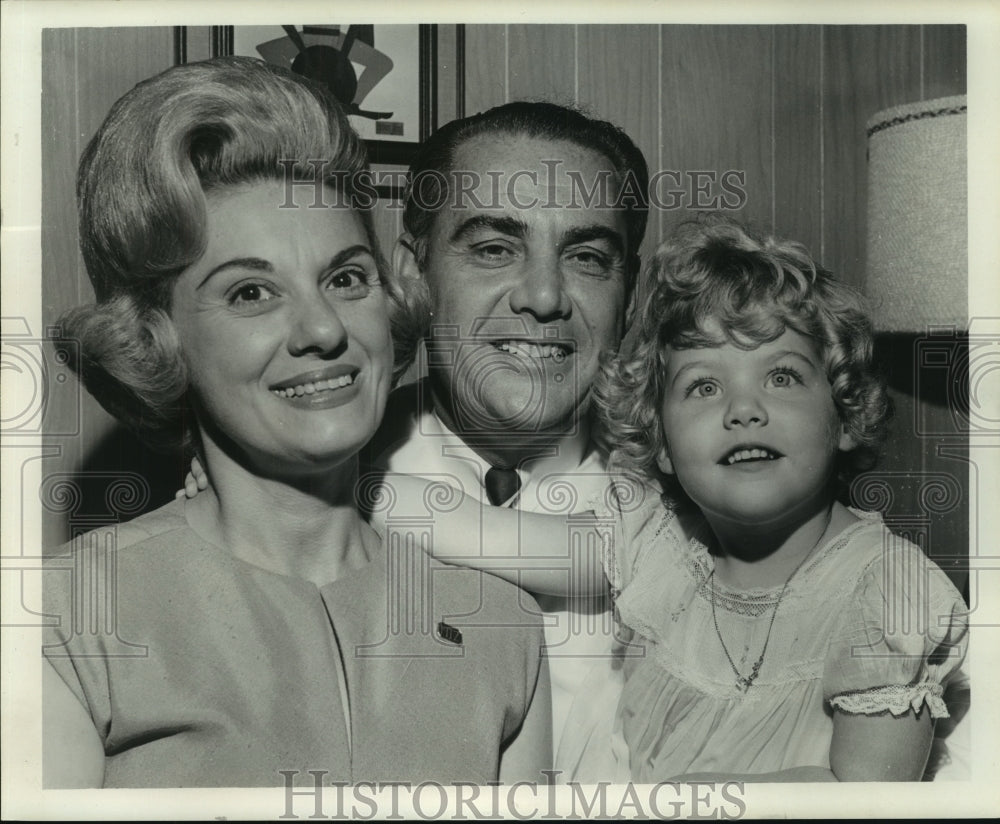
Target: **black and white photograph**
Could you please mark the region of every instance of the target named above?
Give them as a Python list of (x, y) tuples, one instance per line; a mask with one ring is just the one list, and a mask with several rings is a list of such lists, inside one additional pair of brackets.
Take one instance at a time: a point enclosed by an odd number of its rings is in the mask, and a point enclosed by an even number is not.
[(335, 819), (484, 820), (542, 818), (980, 817), (1000, 810), (1000, 565), (993, 519), (1000, 437), (1000, 162), (1000, 12), (988, 2), (882, 4), (876, 14), (834, 4), (499, 4), (474, 12), (454, 4), (100, 2), (2, 2), (2, 493), (2, 802), (4, 819)]

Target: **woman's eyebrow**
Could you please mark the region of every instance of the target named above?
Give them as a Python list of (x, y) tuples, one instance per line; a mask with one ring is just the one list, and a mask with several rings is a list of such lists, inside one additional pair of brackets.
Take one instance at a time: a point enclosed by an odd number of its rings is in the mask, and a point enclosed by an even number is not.
[[(274, 267), (270, 261), (256, 257), (233, 258), (220, 264), (210, 270), (196, 288), (199, 289), (203, 286), (216, 274), (231, 268), (237, 268), (255, 272), (274, 273)], [(374, 256), (369, 247), (362, 244), (356, 244), (342, 250), (333, 256), (325, 268), (329, 269), (334, 268), (360, 255)]]
[(332, 257), (326, 269), (334, 268), (352, 259), (361, 255), (367, 255), (374, 258), (374, 255), (369, 247), (362, 244), (356, 244), (342, 250)]
[(216, 274), (231, 268), (238, 268), (252, 271), (265, 272), (273, 272), (273, 267), (271, 263), (265, 259), (254, 257), (245, 257), (228, 260), (216, 266), (207, 273), (195, 289), (200, 289)]

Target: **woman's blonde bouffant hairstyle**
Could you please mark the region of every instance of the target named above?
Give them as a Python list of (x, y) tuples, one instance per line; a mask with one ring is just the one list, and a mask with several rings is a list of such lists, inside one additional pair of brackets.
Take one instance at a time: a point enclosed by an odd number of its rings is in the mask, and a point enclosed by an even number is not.
[[(873, 335), (871, 322), (860, 294), (816, 264), (801, 244), (758, 236), (734, 221), (717, 215), (684, 224), (657, 250), (645, 268), (643, 288), (647, 296), (640, 314), (637, 342), (630, 355), (606, 358), (594, 388), (599, 438), (610, 454), (613, 468), (661, 480), (671, 496), (683, 499), (683, 491), (657, 470), (657, 459), (663, 449), (669, 454), (660, 419), (665, 387), (663, 382), (669, 350), (732, 344), (747, 348), (777, 339), (788, 328), (814, 340), (823, 359), (840, 419), (858, 447), (843, 455), (838, 471), (842, 480), (874, 463), (891, 412), (885, 386), (873, 367)], [(721, 338), (708, 330), (716, 324), (722, 328)]]
[[(189, 379), (169, 316), (171, 291), (178, 275), (202, 255), (206, 241), (206, 194), (218, 188), (275, 180), (334, 185), (346, 203), (361, 203), (355, 186), (367, 164), (364, 146), (330, 92), (289, 72), (250, 58), (228, 57), (174, 67), (136, 86), (116, 103), (81, 157), (77, 181), (81, 251), (98, 303), (73, 310), (60, 319), (64, 337), (79, 341), (80, 362), (73, 364), (89, 390), (107, 410), (155, 446), (189, 445), (194, 427), (185, 397)], [(390, 300), (393, 333), (397, 343), (397, 377), (409, 362), (421, 322), (409, 309), (409, 302), (379, 253), (369, 208), (357, 210), (378, 262), (381, 279)]]

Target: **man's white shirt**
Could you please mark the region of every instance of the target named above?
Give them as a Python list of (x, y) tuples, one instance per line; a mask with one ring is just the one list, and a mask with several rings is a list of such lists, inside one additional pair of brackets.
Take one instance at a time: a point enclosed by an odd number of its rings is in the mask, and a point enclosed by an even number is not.
[[(535, 598), (542, 609), (553, 699), (553, 748), (557, 755), (555, 767), (564, 771), (563, 780), (573, 775), (573, 763), (560, 764), (560, 740), (568, 726), (587, 724), (616, 710), (608, 704), (608, 684), (613, 684), (612, 662), (613, 622), (609, 599), (572, 599), (535, 594)], [(444, 425), (424, 396), (416, 404), (397, 396), (389, 403), (387, 429), (396, 435), (395, 442), (373, 458), (381, 469), (444, 482), (481, 501), (487, 500), (483, 480), (490, 465)], [(603, 494), (609, 482), (603, 458), (590, 442), (588, 431), (584, 427), (560, 441), (549, 454), (517, 466), (522, 488), (509, 505), (525, 511), (569, 514), (591, 510), (594, 496)], [(395, 502), (392, 515), (427, 515), (426, 502)], [(470, 553), (476, 553), (478, 536), (469, 535)], [(426, 387), (406, 387), (411, 391), (426, 392)]]

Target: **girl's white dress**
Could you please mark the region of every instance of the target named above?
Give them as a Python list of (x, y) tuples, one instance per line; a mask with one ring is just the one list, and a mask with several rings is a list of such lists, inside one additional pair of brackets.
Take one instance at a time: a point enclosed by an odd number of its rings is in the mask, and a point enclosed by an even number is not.
[[(602, 730), (591, 729), (580, 746), (576, 779), (659, 782), (693, 772), (764, 773), (802, 766), (829, 767), (833, 707), (854, 714), (929, 712), (933, 718), (948, 717), (943, 690), (964, 659), (967, 640), (967, 607), (949, 579), (917, 546), (885, 529), (879, 514), (852, 510), (859, 520), (812, 554), (791, 579), (774, 615), (781, 587), (746, 591), (731, 590), (712, 577), (713, 558), (702, 541), (708, 534), (700, 516), (681, 516), (648, 493), (639, 503), (619, 512), (624, 531), (608, 553), (606, 570), (616, 592), (619, 620), (634, 633), (630, 644), (622, 644), (623, 683), (617, 714)], [(767, 639), (767, 648), (758, 676), (749, 689), (741, 689), (720, 640), (720, 634), (739, 673), (749, 675)]]

